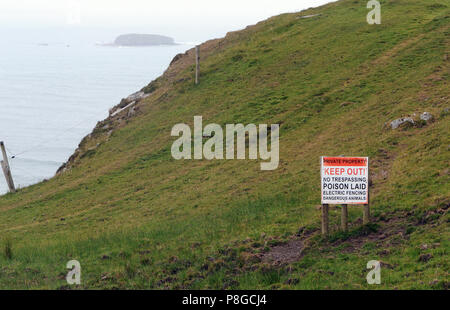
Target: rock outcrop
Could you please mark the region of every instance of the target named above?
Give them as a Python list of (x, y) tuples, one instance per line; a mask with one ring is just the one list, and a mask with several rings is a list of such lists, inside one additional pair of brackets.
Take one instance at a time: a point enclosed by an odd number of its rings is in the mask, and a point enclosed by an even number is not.
[(427, 122), (433, 120), (433, 116), (432, 114), (428, 112), (425, 112), (421, 114), (420, 117), (421, 120)]
[(390, 124), (392, 129), (396, 129), (405, 124), (409, 125), (413, 125), (415, 124), (414, 120), (410, 117), (404, 117), (397, 119), (391, 122)]
[(419, 115), (419, 118), (417, 118), (417, 114), (415, 113), (411, 116), (404, 117), (397, 119), (394, 120), (389, 123), (392, 130), (393, 129), (394, 130), (400, 128), (400, 127), (405, 128), (410, 127), (408, 126), (422, 127), (428, 124), (433, 121), (434, 117), (431, 113), (427, 112), (424, 112)]

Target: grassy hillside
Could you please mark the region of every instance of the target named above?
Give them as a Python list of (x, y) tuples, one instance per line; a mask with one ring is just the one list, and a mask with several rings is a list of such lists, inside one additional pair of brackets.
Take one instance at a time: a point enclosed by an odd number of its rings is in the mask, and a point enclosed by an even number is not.
[[(50, 180), (0, 197), (0, 288), (68, 288), (65, 280), (67, 260), (78, 259), (82, 267), (82, 289), (102, 288), (299, 289), (449, 288), (449, 162), (450, 158), (449, 111), (449, 2), (444, 0), (382, 0), (382, 25), (367, 25), (367, 1), (343, 0), (324, 6), (293, 14), (284, 14), (201, 45), (202, 65), (201, 84), (193, 84), (194, 50), (178, 56), (163, 76), (144, 89), (150, 96), (139, 103), (132, 117), (125, 111), (100, 123), (91, 135), (84, 140), (65, 172)], [(260, 161), (238, 160), (195, 160), (175, 161), (169, 152), (174, 139), (169, 134), (176, 123), (193, 124), (194, 115), (202, 115), (204, 123), (280, 124), (280, 167), (273, 171), (260, 171)], [(331, 208), (330, 215), (332, 234), (327, 240), (320, 237), (320, 196), (319, 155), (341, 155), (370, 156), (372, 171), (371, 203), (373, 224), (361, 228), (362, 209), (356, 206), (349, 207), (350, 233), (339, 232), (339, 208)], [(435, 120), (393, 130), (386, 123), (409, 114), (416, 119), (425, 111), (433, 114)], [(366, 263), (373, 259), (382, 260), (382, 285), (375, 287), (366, 284)], [(321, 14), (310, 18), (300, 16)]]

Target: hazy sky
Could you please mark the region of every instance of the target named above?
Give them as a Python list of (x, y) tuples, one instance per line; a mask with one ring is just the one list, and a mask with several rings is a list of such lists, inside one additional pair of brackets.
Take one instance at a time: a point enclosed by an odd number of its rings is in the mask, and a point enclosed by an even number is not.
[(279, 13), (299, 11), (303, 9), (324, 4), (332, 0), (227, 0), (223, 1), (211, 0), (160, 0), (156, 1), (146, 0), (0, 0), (0, 27), (19, 27), (23, 28), (32, 27), (69, 27), (124, 28), (131, 30), (183, 36), (183, 39), (191, 38), (194, 40), (205, 35), (222, 35), (228, 31), (239, 29)]

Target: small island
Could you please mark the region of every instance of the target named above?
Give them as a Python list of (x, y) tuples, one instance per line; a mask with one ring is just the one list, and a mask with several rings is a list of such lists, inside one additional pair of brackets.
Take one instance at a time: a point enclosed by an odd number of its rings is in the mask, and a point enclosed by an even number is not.
[(150, 34), (124, 34), (126, 35), (121, 35), (114, 41), (113, 45), (118, 46), (148, 46), (169, 45), (176, 45), (174, 39), (166, 36)]

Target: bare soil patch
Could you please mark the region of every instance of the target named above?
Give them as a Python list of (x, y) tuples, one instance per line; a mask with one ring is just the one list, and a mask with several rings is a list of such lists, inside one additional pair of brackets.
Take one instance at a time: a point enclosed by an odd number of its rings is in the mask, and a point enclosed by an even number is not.
[(278, 246), (273, 247), (269, 252), (263, 255), (262, 261), (266, 263), (273, 263), (277, 265), (292, 263), (298, 261), (301, 257), (303, 252), (304, 246), (304, 242), (299, 239), (290, 241), (286, 244)]

